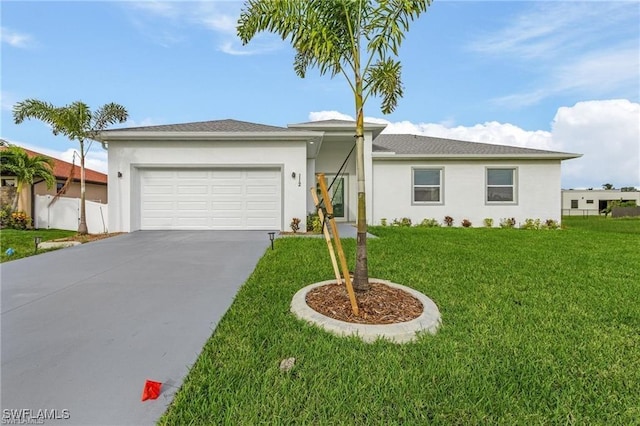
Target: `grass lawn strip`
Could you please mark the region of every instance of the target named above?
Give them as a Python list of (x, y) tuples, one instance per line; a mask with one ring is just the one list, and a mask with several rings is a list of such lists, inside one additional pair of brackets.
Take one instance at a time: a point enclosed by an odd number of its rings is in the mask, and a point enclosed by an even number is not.
[[(0, 261), (4, 262), (34, 255), (35, 246), (34, 239), (36, 236), (41, 237), (43, 242), (61, 238), (68, 238), (78, 233), (74, 231), (51, 229), (27, 230), (3, 229), (0, 232)], [(9, 247), (14, 250), (13, 256), (7, 256), (6, 251)], [(44, 252), (46, 250), (38, 250), (38, 253)]]
[[(288, 310), (293, 293), (308, 284), (331, 278), (332, 271), (322, 239), (277, 239), (274, 251), (268, 250), (212, 336), (160, 424), (466, 424), (638, 424), (640, 420), (640, 283), (640, 220), (570, 218), (564, 231), (442, 228), (371, 228), (380, 238), (368, 240), (370, 274), (415, 288), (435, 300), (442, 314), (443, 326), (435, 336), (423, 336), (415, 343), (400, 346), (380, 341), (370, 345), (353, 338), (339, 338), (294, 319)], [(288, 373), (278, 371), (281, 359), (295, 356), (297, 365)], [(355, 240), (345, 240), (347, 253), (355, 252)]]

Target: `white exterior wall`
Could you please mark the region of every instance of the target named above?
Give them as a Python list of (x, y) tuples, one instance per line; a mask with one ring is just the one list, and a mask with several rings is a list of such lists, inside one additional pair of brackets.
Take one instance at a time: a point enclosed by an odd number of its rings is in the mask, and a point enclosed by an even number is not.
[[(293, 216), (302, 219), (301, 227), (305, 226), (306, 211), (307, 176), (305, 172), (307, 164), (305, 142), (246, 141), (110, 141), (108, 146), (109, 180), (109, 228), (111, 232), (128, 232), (140, 229), (140, 181), (139, 170), (143, 168), (158, 167), (185, 168), (204, 167), (208, 168), (223, 167), (249, 168), (254, 167), (277, 167), (282, 169), (282, 229), (286, 231)], [(292, 172), (296, 172), (296, 179), (292, 178)], [(118, 178), (118, 172), (122, 173), (122, 177)]]
[[(528, 218), (545, 220), (550, 219), (560, 221), (561, 213), (560, 160), (538, 161), (424, 161), (374, 160), (373, 165), (374, 182), (373, 191), (373, 215), (369, 217), (370, 224), (379, 225), (382, 218), (386, 218), (389, 223), (395, 218), (409, 217), (414, 225), (426, 218), (434, 218), (441, 223), (446, 215), (453, 217), (455, 226), (459, 226), (463, 219), (469, 219), (475, 227), (482, 227), (484, 218), (492, 218), (495, 226), (499, 226), (500, 219), (514, 217), (518, 224)], [(442, 203), (433, 205), (412, 205), (412, 171), (413, 167), (431, 167), (443, 169), (442, 188)], [(516, 192), (517, 200), (516, 204), (486, 204), (486, 167), (513, 167), (517, 169)]]
[[(596, 189), (592, 190), (562, 190), (562, 210), (564, 215), (599, 215), (601, 210), (600, 203), (605, 203), (612, 200), (635, 200), (637, 205), (640, 205), (640, 192), (623, 192), (620, 190), (611, 190)], [(571, 204), (572, 200), (577, 200), (577, 207), (572, 208)]]

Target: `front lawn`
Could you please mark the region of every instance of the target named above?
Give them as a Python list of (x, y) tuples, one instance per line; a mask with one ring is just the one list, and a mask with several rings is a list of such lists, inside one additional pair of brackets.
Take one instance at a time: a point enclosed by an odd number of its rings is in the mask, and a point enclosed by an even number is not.
[[(74, 231), (51, 229), (29, 230), (0, 229), (0, 262), (4, 262), (34, 255), (35, 244), (34, 243), (34, 237), (38, 236), (42, 238), (42, 241), (46, 241), (73, 236), (77, 233)], [(13, 248), (14, 252), (13, 256), (8, 256), (5, 251), (9, 248)]]
[[(277, 239), (274, 251), (268, 250), (210, 339), (160, 424), (448, 424), (640, 424), (640, 249), (640, 221), (565, 220), (565, 231), (444, 228), (372, 228), (379, 238), (368, 240), (370, 275), (413, 287), (432, 297), (442, 311), (443, 325), (436, 336), (423, 336), (415, 343), (400, 346), (381, 341), (372, 344), (333, 336), (297, 320), (288, 312), (292, 295), (307, 284), (332, 278), (332, 271), (323, 239), (287, 238)], [(295, 356), (297, 365), (288, 373), (278, 371), (281, 359)], [(355, 240), (346, 240), (348, 254), (354, 251)]]

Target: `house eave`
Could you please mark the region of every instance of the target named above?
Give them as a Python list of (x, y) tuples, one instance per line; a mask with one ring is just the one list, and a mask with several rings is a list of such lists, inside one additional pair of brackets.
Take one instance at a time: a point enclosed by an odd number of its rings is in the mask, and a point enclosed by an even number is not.
[(323, 132), (311, 131), (239, 132), (200, 132), (166, 131), (159, 132), (153, 131), (112, 131), (100, 133), (96, 139), (101, 142), (106, 143), (113, 141), (157, 141), (162, 140), (201, 141), (206, 140), (213, 141), (236, 140), (283, 141), (302, 141), (315, 140), (323, 137)]
[(397, 154), (393, 152), (373, 152), (372, 159), (378, 161), (401, 160), (405, 160), (409, 161), (414, 160), (565, 160), (582, 157), (582, 154), (559, 153), (539, 154)]

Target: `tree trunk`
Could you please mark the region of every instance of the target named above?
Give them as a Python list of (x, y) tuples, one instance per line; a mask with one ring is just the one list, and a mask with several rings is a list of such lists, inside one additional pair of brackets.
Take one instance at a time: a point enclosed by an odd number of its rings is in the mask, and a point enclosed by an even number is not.
[(12, 204), (12, 212), (16, 212), (18, 208), (19, 198), (22, 191), (23, 185), (22, 181), (17, 181), (17, 185), (16, 186)]
[[(357, 232), (356, 259), (353, 285), (355, 290), (359, 292), (367, 291), (370, 289), (368, 273), (368, 269), (366, 237), (367, 233), (366, 206), (365, 182), (364, 161), (364, 124), (363, 95), (362, 78), (358, 73), (355, 78), (356, 86), (355, 100), (356, 106), (356, 162), (357, 194)], [(359, 70), (359, 62), (356, 60), (357, 68)]]
[(88, 234), (88, 230), (86, 222), (86, 206), (85, 201), (86, 197), (85, 176), (85, 160), (84, 143), (81, 139), (80, 144), (80, 156), (81, 178), (80, 205), (80, 220), (78, 230), (78, 234), (83, 235)]

